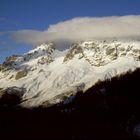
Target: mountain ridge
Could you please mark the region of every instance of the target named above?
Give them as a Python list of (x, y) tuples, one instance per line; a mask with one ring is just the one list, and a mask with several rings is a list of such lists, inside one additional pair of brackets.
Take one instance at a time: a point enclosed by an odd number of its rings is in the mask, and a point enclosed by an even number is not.
[(22, 98), (22, 106), (31, 107), (38, 106), (49, 100), (49, 104), (55, 104), (61, 102), (64, 95), (68, 96), (75, 96), (78, 91), (80, 90), (84, 92), (91, 87), (100, 80), (103, 81), (127, 72), (130, 70), (132, 71), (140, 67), (140, 42), (138, 41), (125, 42), (119, 41), (107, 41), (105, 40), (101, 41), (93, 40), (91, 41), (86, 41), (75, 43), (69, 49), (62, 51), (57, 50), (53, 43), (42, 44), (30, 51), (20, 56), (14, 55), (6, 59), (6, 60), (0, 67), (1, 68), (0, 75), (0, 88), (7, 88), (15, 86), (21, 88), (25, 88), (26, 91)]

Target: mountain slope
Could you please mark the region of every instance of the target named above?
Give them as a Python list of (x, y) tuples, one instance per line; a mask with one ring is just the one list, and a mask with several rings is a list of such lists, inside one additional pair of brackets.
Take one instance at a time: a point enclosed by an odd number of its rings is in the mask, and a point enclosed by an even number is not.
[(103, 81), (127, 72), (131, 70), (132, 71), (139, 67), (140, 67), (140, 41), (101, 41), (95, 40), (93, 41), (85, 41), (73, 44), (68, 50), (60, 51), (56, 49), (53, 43), (42, 44), (29, 52), (20, 56), (14, 55), (6, 59), (6, 60), (0, 67), (0, 88), (3, 89), (15, 86), (26, 90), (22, 98), (21, 106), (30, 107), (38, 106), (42, 105), (47, 106), (63, 101), (72, 95), (73, 98), (75, 94), (80, 91), (84, 92), (91, 87), (100, 80)]

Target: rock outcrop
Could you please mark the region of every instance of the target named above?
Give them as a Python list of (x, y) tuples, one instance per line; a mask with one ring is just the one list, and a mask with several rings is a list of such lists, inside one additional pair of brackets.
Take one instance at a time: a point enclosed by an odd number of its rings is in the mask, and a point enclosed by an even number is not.
[(21, 103), (22, 97), (24, 94), (26, 90), (27, 89), (15, 87), (11, 87), (4, 89), (0, 89), (0, 107), (3, 107), (1, 106), (6, 107), (8, 107), (6, 106), (11, 107)]
[(133, 47), (133, 45), (126, 45), (126, 46), (118, 42), (119, 43), (110, 43), (105, 41), (101, 42), (87, 41), (88, 42), (77, 43), (73, 45), (64, 58), (63, 62), (65, 62), (74, 58), (79, 58), (79, 59), (83, 58), (87, 60), (92, 66), (97, 66), (97, 67), (106, 65), (107, 64), (119, 58), (120, 57), (126, 57), (130, 56), (134, 58), (137, 62), (138, 61), (140, 60), (140, 50)]

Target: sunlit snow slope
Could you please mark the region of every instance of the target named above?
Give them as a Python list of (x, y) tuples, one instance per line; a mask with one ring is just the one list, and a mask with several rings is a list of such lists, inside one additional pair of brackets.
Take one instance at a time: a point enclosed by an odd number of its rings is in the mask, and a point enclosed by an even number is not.
[(57, 103), (62, 101), (65, 99), (62, 97), (68, 97), (73, 96), (79, 91), (85, 91), (92, 86), (97, 82), (101, 80), (109, 79), (115, 76), (125, 73), (130, 70), (132, 71), (139, 67), (140, 67), (140, 41), (99, 41), (96, 40), (92, 41), (85, 41), (76, 43), (72, 45), (69, 49), (62, 51), (55, 49), (55, 45), (52, 43), (45, 43), (26, 53), (20, 56), (14, 55), (7, 58), (4, 63), (0, 65), (0, 88), (2, 89), (15, 86), (17, 87), (27, 89), (23, 96), (21, 105), (27, 107), (32, 107), (42, 105), (48, 106), (48, 105)]

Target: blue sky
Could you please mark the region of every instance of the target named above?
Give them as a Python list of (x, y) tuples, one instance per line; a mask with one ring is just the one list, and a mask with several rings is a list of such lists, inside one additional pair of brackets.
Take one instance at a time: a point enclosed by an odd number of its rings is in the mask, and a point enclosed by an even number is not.
[(50, 24), (54, 24), (58, 22), (70, 19), (76, 17), (96, 17), (113, 16), (134, 15), (140, 15), (140, 0), (0, 0), (0, 58), (0, 62), (2, 62), (6, 56), (8, 56), (14, 54), (21, 54), (25, 52), (30, 49), (30, 45), (25, 44), (21, 43), (17, 43), (8, 37), (8, 35), (6, 34), (1, 35), (3, 33), (11, 31), (15, 31), (25, 29), (43, 30), (47, 29)]

